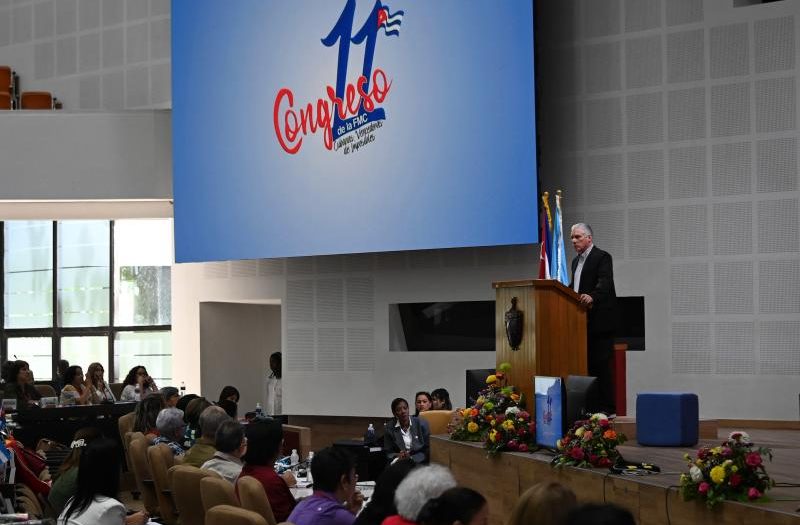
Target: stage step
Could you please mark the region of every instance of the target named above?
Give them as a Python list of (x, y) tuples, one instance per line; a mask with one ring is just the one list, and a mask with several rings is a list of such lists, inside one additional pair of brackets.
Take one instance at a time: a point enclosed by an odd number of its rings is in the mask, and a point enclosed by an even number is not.
[[(619, 416), (614, 421), (614, 426), (617, 431), (623, 433), (629, 441), (636, 441), (636, 417)], [(701, 418), (699, 422), (699, 437), (703, 440), (718, 440), (718, 431), (719, 425), (717, 419), (703, 419)]]

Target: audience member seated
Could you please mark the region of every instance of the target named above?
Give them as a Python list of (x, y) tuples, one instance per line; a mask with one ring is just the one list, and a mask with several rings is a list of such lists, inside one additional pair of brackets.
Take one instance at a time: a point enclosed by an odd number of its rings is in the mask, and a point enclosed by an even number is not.
[(238, 413), (238, 404), (228, 399), (223, 399), (216, 405), (221, 408), (233, 419), (237, 419)]
[(5, 370), (5, 379), (6, 383), (4, 387), (3, 394), (3, 399), (17, 399), (17, 409), (23, 409), (32, 404), (36, 404), (42, 397), (33, 385), (33, 375), (26, 361), (19, 360), (7, 363)]
[(92, 441), (100, 436), (100, 432), (97, 428), (87, 427), (78, 430), (74, 435), (69, 454), (59, 468), (57, 476), (52, 484), (48, 497), (48, 500), (57, 516), (63, 511), (67, 501), (75, 495), (77, 490), (77, 480), (81, 454), (84, 448)]
[(175, 407), (181, 410), (186, 414), (188, 405), (191, 401), (200, 397), (196, 394), (186, 394), (179, 399)]
[(176, 387), (169, 386), (161, 388), (160, 392), (164, 398), (166, 407), (176, 408), (180, 397), (179, 391)]
[(222, 408), (215, 406), (210, 406), (204, 410), (200, 416), (199, 421), (201, 432), (201, 436), (187, 452), (184, 458), (184, 464), (200, 467), (214, 456), (216, 451), (215, 444), (215, 439), (216, 433), (221, 424), (231, 419)]
[(285, 477), (279, 476), (274, 469), (274, 464), (279, 455), (283, 440), (282, 425), (279, 421), (271, 419), (255, 421), (247, 425), (245, 432), (247, 439), (247, 451), (243, 457), (244, 463), (240, 476), (251, 476), (258, 480), (263, 485), (277, 523), (286, 521), (296, 503), (287, 483), (294, 483), (290, 473)]
[(395, 398), (390, 405), (394, 418), (385, 424), (384, 435), (384, 451), (390, 461), (400, 459), (411, 458), (417, 463), (427, 464), (429, 460), (429, 445), (430, 431), (426, 421), (410, 415), (407, 400), (400, 398)]
[(418, 416), (420, 412), (431, 410), (431, 406), (432, 402), (430, 393), (424, 391), (416, 392), (415, 399), (415, 416)]
[(403, 460), (399, 460), (384, 470), (378, 478), (373, 492), (368, 502), (356, 519), (353, 525), (381, 525), (384, 519), (397, 514), (397, 508), (394, 500), (397, 487), (402, 481), (417, 465), (412, 459), (408, 458)]
[(522, 494), (513, 509), (508, 525), (563, 525), (567, 515), (577, 504), (576, 496), (571, 489), (557, 482), (542, 482), (531, 487)]
[(70, 365), (68, 360), (62, 359), (58, 363), (55, 376), (52, 383), (57, 395), (61, 396), (60, 395), (61, 390), (64, 386), (64, 378), (66, 371)]
[(486, 500), (480, 493), (465, 487), (457, 487), (445, 491), (442, 495), (427, 502), (418, 515), (417, 522), (421, 525), (488, 525), (488, 505)]
[(182, 443), (183, 449), (189, 449), (200, 436), (199, 419), (202, 412), (207, 408), (212, 405), (209, 401), (202, 397), (198, 397), (189, 402), (184, 413), (184, 420), (186, 424), (185, 433), (183, 437)]
[(120, 401), (139, 401), (147, 396), (148, 394), (158, 392), (158, 388), (144, 366), (135, 366), (129, 372), (123, 382), (124, 386), (123, 390), (120, 396)]
[(229, 400), (233, 402), (238, 404), (240, 397), (239, 391), (233, 386), (225, 386), (220, 393), (219, 400), (220, 404), (224, 400)]
[(586, 503), (574, 509), (569, 514), (564, 525), (636, 525), (633, 515), (628, 510), (612, 504), (604, 504)]
[(442, 388), (437, 388), (431, 392), (431, 400), (432, 398), (431, 407), (432, 410), (452, 410), (453, 408), (449, 393), (446, 389)]
[(116, 402), (116, 398), (105, 381), (104, 378), (104, 368), (101, 363), (96, 362), (89, 364), (85, 383), (90, 392), (90, 404), (112, 403)]
[(234, 484), (239, 476), (243, 466), (242, 457), (247, 451), (247, 440), (243, 426), (237, 421), (228, 420), (223, 422), (216, 431), (215, 444), (216, 451), (211, 459), (202, 464), (201, 468), (211, 470), (218, 473), (225, 479)]
[(438, 497), (447, 490), (457, 485), (452, 473), (446, 467), (439, 465), (430, 465), (416, 468), (400, 483), (395, 494), (395, 502), (397, 509), (397, 514), (384, 519), (383, 525), (416, 525), (419, 514), (426, 503), (430, 500)]
[(65, 384), (61, 392), (60, 400), (60, 404), (64, 406), (75, 405), (85, 405), (90, 404), (91, 391), (85, 384), (83, 372), (81, 366), (70, 366), (67, 370), (64, 378)]
[(142, 433), (151, 443), (159, 434), (156, 422), (160, 412), (165, 406), (162, 395), (154, 395), (149, 396), (137, 404), (135, 408), (133, 431)]
[(357, 478), (355, 458), (348, 451), (338, 448), (329, 447), (318, 452), (312, 460), (311, 471), (314, 482), (314, 491), (312, 495), (302, 500), (294, 509), (287, 520), (295, 525), (352, 525), (363, 504), (363, 497), (356, 489)]
[(117, 443), (110, 439), (101, 437), (92, 441), (82, 450), (78, 472), (76, 493), (59, 516), (58, 521), (59, 525), (145, 525), (150, 518), (146, 512), (139, 512), (126, 516), (126, 507), (117, 499), (119, 487), (121, 455)]
[(170, 447), (174, 456), (180, 456), (186, 453), (180, 442), (184, 436), (185, 424), (183, 420), (183, 414), (179, 409), (172, 407), (161, 409), (157, 417), (156, 424), (159, 434), (153, 441), (153, 445), (161, 444), (165, 444)]

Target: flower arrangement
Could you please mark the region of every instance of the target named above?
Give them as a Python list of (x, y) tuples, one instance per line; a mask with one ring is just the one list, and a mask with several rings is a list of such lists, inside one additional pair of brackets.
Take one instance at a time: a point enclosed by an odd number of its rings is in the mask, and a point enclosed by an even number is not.
[(481, 391), (474, 406), (461, 410), (462, 418), (449, 437), (454, 440), (483, 442), (489, 454), (493, 455), (503, 451), (518, 451), (523, 452), (532, 451), (535, 447), (535, 423), (528, 412), (524, 410), (524, 399), (515, 387), (506, 385), (506, 374), (510, 368), (509, 363), (502, 363), (496, 372), (486, 378), (487, 387)]
[(597, 467), (604, 468), (611, 467), (619, 456), (616, 447), (625, 442), (626, 438), (623, 434), (614, 430), (612, 422), (603, 413), (595, 413), (589, 419), (577, 421), (564, 437), (556, 442), (559, 453), (551, 463), (555, 466)]
[(704, 500), (710, 509), (724, 500), (752, 501), (762, 499), (765, 492), (774, 485), (774, 481), (769, 478), (764, 467), (764, 458), (772, 459), (771, 449), (762, 447), (755, 448), (750, 439), (749, 435), (744, 432), (738, 431), (731, 433), (726, 441), (719, 446), (711, 448), (702, 447), (697, 451), (694, 460), (688, 453), (683, 457), (688, 461), (689, 471), (680, 475), (680, 491), (685, 500), (699, 499)]

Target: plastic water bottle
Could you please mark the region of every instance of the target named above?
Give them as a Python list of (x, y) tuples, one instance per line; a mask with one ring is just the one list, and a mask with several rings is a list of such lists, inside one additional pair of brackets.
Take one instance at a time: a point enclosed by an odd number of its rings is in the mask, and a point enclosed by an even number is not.
[(262, 406), (260, 402), (257, 402), (257, 404), (255, 410), (256, 417), (262, 417), (263, 415), (263, 410)]
[(299, 455), (297, 451), (297, 449), (292, 449), (292, 451), (290, 457), (290, 467), (296, 467), (299, 463)]
[(180, 385), (180, 396), (182, 397), (185, 395), (186, 391), (186, 389), (185, 382), (182, 381)]
[(309, 484), (313, 483), (313, 479), (312, 475), (311, 466), (313, 459), (314, 453), (315, 452), (311, 451), (308, 456), (307, 475), (307, 481)]
[(375, 431), (374, 427), (372, 423), (370, 423), (366, 432), (364, 440), (366, 446), (371, 446), (375, 443), (376, 439)]

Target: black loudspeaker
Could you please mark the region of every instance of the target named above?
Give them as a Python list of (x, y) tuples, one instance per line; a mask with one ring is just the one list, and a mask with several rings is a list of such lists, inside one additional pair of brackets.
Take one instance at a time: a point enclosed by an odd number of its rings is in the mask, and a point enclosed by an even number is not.
[(387, 462), (386, 456), (381, 447), (372, 447), (366, 446), (362, 440), (338, 440), (333, 443), (333, 448), (340, 448), (347, 451), (356, 458), (356, 471), (359, 481), (375, 481), (382, 472), (386, 466)]
[(575, 421), (585, 419), (591, 414), (599, 411), (599, 385), (596, 377), (590, 376), (579, 376), (571, 375), (566, 378), (566, 403), (565, 420), (566, 430), (570, 429), (574, 425)]

